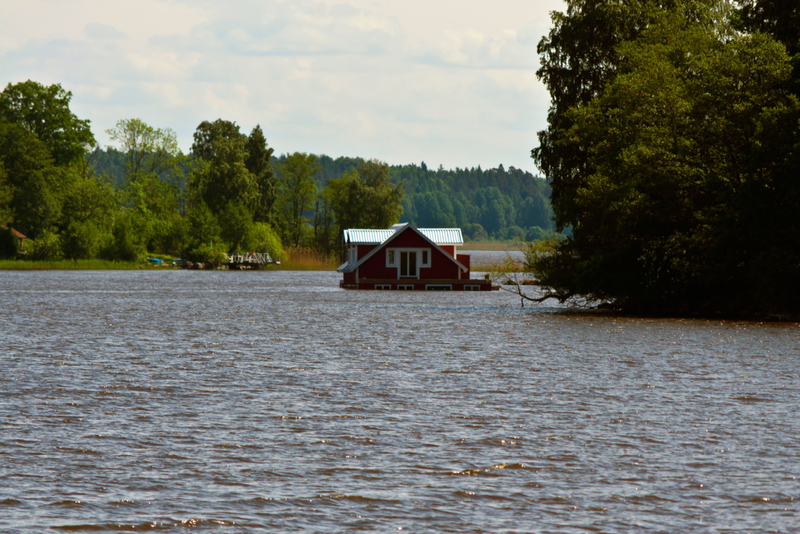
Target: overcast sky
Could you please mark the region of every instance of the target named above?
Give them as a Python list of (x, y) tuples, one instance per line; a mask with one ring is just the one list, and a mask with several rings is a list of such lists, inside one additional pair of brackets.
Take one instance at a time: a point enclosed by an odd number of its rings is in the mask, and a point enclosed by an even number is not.
[(513, 166), (538, 173), (529, 155), (536, 142), (536, 132), (545, 127), (549, 96), (534, 74), (539, 65), (535, 45), (550, 27), (549, 11), (564, 9), (563, 0), (380, 0), (320, 1), (239, 0), (235, 2), (194, 0), (0, 0), (0, 82), (4, 85), (31, 79), (44, 84), (60, 83), (73, 94), (72, 109), (79, 117), (91, 120), (93, 132), (103, 146), (109, 141), (105, 131), (121, 119), (139, 118), (154, 127), (174, 129), (184, 152), (189, 152), (194, 130), (202, 120), (234, 120), (246, 134), (259, 123), (276, 154), (299, 151), (334, 156), (376, 158), (395, 164), (426, 162), (429, 167)]

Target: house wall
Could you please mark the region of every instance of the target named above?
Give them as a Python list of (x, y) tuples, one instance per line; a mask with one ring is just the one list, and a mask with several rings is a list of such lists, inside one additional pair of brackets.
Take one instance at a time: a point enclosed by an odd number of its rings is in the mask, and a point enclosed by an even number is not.
[(359, 260), (365, 256), (370, 252), (376, 247), (376, 245), (368, 244), (359, 244), (358, 246), (357, 244), (358, 254), (358, 260)]
[(405, 248), (411, 248), (430, 249), (430, 261), (431, 267), (424, 267), (419, 269), (419, 279), (455, 279), (459, 277), (457, 266), (452, 259), (435, 248), (426, 240), (412, 230), (406, 229), (384, 246), (372, 257), (359, 267), (359, 279), (369, 278), (374, 279), (398, 279), (398, 267), (386, 267), (386, 249)]
[(468, 269), (466, 273), (462, 273), (461, 277), (464, 278), (469, 279), (470, 275), (471, 260), (471, 256), (467, 254), (457, 254), (457, 260)]

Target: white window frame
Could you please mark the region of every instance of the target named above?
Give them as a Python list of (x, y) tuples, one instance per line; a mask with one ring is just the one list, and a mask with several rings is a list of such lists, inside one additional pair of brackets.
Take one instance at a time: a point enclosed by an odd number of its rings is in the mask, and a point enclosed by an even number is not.
[[(386, 261), (386, 267), (392, 267), (397, 268), (397, 278), (420, 278), (420, 268), (431, 268), (431, 249), (429, 248), (401, 247), (403, 248), (387, 248), (385, 257)], [(401, 267), (400, 260), (400, 254), (403, 252), (414, 252), (416, 255), (416, 276), (401, 276), (400, 271)], [(423, 253), (427, 256), (427, 262), (422, 261)], [(393, 261), (390, 261), (390, 256), (393, 256)]]
[(398, 285), (398, 290), (414, 290), (414, 285), (402, 284), (400, 285)]
[(391, 285), (383, 284), (376, 284), (374, 287), (375, 290), (391, 290)]

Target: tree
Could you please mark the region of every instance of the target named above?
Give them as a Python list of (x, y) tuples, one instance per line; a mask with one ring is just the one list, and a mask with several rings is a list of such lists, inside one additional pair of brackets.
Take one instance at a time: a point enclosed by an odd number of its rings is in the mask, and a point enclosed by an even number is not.
[(63, 89), (60, 84), (46, 86), (29, 80), (14, 85), (9, 84), (0, 96), (0, 117), (11, 123), (18, 124), (44, 144), (49, 153), (54, 165), (59, 166), (70, 164), (82, 159), (88, 148), (96, 144), (90, 129), (90, 121), (78, 119), (69, 109), (72, 93)]
[(800, 53), (800, 4), (792, 0), (739, 0), (741, 21), (740, 27), (747, 31), (760, 31), (770, 35), (778, 41), (784, 44), (790, 57)]
[(335, 220), (332, 208), (332, 198), (331, 191), (328, 187), (324, 187), (316, 197), (314, 205), (314, 243), (316, 248), (324, 253), (326, 256), (330, 254), (332, 248), (336, 248), (337, 240)]
[(4, 191), (6, 195), (10, 195), (11, 199), (6, 208), (17, 229), (35, 241), (41, 231), (57, 223), (61, 210), (61, 191), (63, 187), (65, 170), (54, 166), (46, 145), (21, 124), (9, 123), (0, 123), (0, 158), (5, 169)]
[(13, 194), (13, 189), (8, 180), (2, 158), (0, 156), (0, 225), (9, 225), (13, 220), (13, 210), (12, 206)]
[(18, 250), (18, 239), (13, 233), (10, 228), (0, 225), (0, 259), (12, 259), (16, 257)]
[(386, 228), (397, 223), (402, 212), (402, 202), (404, 194), (403, 183), (392, 184), (388, 164), (375, 160), (361, 161), (357, 169), (344, 174), (341, 178), (328, 181), (331, 194), (331, 203), (339, 229), (354, 228)]
[(257, 125), (252, 131), (245, 144), (246, 154), (245, 166), (254, 177), (258, 188), (258, 197), (254, 204), (253, 217), (255, 221), (264, 222), (271, 222), (273, 218), (273, 208), (277, 194), (277, 181), (270, 162), (274, 150), (267, 147), (267, 143), (260, 126)]
[(307, 221), (306, 214), (311, 209), (316, 191), (316, 184), (313, 178), (313, 174), (317, 169), (317, 160), (316, 155), (296, 152), (287, 157), (279, 168), (280, 181), (279, 186), (279, 201), (285, 225), (285, 241), (292, 243), (295, 247), (299, 247), (304, 225)]
[(177, 158), (180, 154), (175, 132), (168, 128), (162, 129), (153, 128), (139, 119), (125, 119), (117, 122), (116, 127), (105, 131), (112, 140), (120, 144), (120, 148), (126, 155), (126, 171), (129, 182), (134, 183), (143, 176), (150, 175), (160, 175), (170, 169), (176, 169)]
[(193, 136), (194, 140), (192, 147), (192, 154), (202, 159), (210, 162), (214, 159), (218, 148), (218, 142), (221, 140), (227, 140), (244, 139), (245, 137), (239, 130), (238, 126), (235, 122), (227, 121), (219, 118), (215, 122), (203, 121), (197, 128)]
[[(800, 104), (786, 88), (792, 69), (784, 47), (762, 34), (742, 35), (731, 31), (725, 6), (718, 8), (686, 3), (691, 9), (660, 10), (638, 37), (615, 48), (621, 60), (618, 72), (590, 102), (564, 110), (565, 121), (571, 125), (559, 142), (559, 148), (569, 153), (583, 152), (582, 161), (569, 170), (574, 179), (566, 188), (555, 217), (573, 228), (570, 239), (549, 242), (550, 251), (529, 256), (530, 263), (551, 295), (563, 300), (576, 295), (615, 301), (632, 312), (690, 313), (796, 310), (799, 304), (784, 295), (800, 290), (800, 229), (791, 214), (800, 209), (800, 192), (797, 181)], [(565, 184), (553, 182), (554, 193)]]
[[(607, 83), (614, 78), (621, 60), (616, 47), (624, 41), (635, 39), (648, 24), (657, 10), (653, 4), (644, 0), (632, 0), (625, 2), (610, 0), (568, 0), (566, 13), (552, 12), (553, 27), (547, 37), (543, 37), (537, 48), (542, 64), (536, 75), (546, 86), (551, 96), (551, 104), (548, 114), (548, 129), (538, 132), (539, 146), (532, 150), (532, 157), (553, 186), (551, 200), (556, 219), (556, 228), (560, 231), (577, 223), (579, 216), (572, 203), (583, 177), (591, 172), (585, 151), (573, 144), (565, 143), (572, 121), (568, 113), (570, 109), (586, 104), (596, 96), (602, 94)], [(673, 2), (654, 2), (665, 5)]]
[(247, 155), (244, 138), (240, 136), (229, 138), (220, 138), (215, 141), (210, 160), (204, 170), (197, 172), (194, 178), (192, 186), (203, 201), (211, 209), (214, 214), (218, 214), (230, 202), (239, 203), (251, 210), (259, 198), (258, 184), (255, 176), (248, 171), (245, 162)]
[(228, 243), (228, 252), (231, 253), (250, 248), (247, 239), (248, 235), (252, 230), (253, 223), (251, 214), (246, 207), (239, 203), (229, 202), (225, 207), (220, 214), (219, 219), (221, 231), (220, 235), (223, 240)]

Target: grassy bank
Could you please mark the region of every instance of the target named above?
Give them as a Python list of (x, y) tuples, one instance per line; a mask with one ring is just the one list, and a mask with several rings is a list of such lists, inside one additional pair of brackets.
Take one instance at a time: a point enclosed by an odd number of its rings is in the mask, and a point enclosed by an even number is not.
[(41, 270), (137, 270), (150, 268), (147, 264), (132, 262), (124, 262), (92, 259), (86, 260), (45, 260), (41, 261), (23, 260), (0, 260), (0, 270), (24, 270), (28, 271)]

